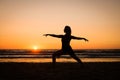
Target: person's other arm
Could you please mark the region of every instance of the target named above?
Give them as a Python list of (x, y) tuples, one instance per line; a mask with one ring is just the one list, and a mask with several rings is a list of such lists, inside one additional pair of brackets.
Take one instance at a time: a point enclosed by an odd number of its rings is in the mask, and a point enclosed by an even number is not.
[(83, 40), (88, 41), (88, 39), (81, 37), (70, 36), (73, 38), (71, 39)]
[(43, 35), (47, 37), (48, 36), (50, 36), (60, 38), (62, 38), (63, 35), (59, 35), (53, 34), (45, 34)]

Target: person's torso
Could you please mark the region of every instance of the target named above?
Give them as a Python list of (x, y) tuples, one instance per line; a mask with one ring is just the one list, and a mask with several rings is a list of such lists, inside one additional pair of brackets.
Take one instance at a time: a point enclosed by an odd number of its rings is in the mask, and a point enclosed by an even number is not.
[(64, 35), (62, 38), (62, 49), (65, 51), (67, 51), (71, 49), (70, 43), (71, 39), (71, 35)]

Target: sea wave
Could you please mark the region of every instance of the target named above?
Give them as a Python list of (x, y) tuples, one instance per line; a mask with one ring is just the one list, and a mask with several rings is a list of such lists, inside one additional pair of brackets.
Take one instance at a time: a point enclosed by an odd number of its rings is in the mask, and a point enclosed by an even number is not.
[[(0, 52), (0, 58), (48, 58), (52, 57), (52, 54), (56, 51), (58, 50), (56, 49), (44, 49), (33, 51), (35, 50), (25, 49), (1, 49)], [(87, 58), (88, 57), (93, 58), (100, 57), (98, 58), (103, 57), (115, 57), (120, 58), (120, 49), (75, 49), (74, 51), (77, 56), (81, 58), (82, 57)], [(68, 55), (63, 55), (60, 57), (70, 58), (70, 56)]]

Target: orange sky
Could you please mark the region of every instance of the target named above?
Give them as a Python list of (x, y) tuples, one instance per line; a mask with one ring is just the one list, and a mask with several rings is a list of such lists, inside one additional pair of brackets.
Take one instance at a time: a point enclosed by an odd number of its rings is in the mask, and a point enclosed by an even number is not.
[(65, 25), (67, 25), (71, 26), (72, 30), (72, 35), (77, 36), (84, 37), (90, 40), (88, 41), (90, 42), (79, 41), (75, 40), (71, 41), (71, 44), (74, 49), (86, 49), (107, 48), (116, 48), (120, 49), (120, 36), (119, 38), (120, 32), (120, 4), (119, 6), (120, 2), (119, 0), (0, 0), (0, 49), (15, 49), (13, 48), (20, 49), (31, 49), (35, 46), (38, 46), (38, 48), (45, 49), (57, 49), (61, 48), (61, 46), (60, 39), (58, 39), (50, 37), (45, 38), (47, 37), (41, 36), (46, 33), (64, 34), (63, 31)]

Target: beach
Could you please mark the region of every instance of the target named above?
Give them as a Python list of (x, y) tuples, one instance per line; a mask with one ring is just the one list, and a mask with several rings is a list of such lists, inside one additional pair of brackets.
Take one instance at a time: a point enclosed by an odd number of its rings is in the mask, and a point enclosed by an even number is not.
[(51, 62), (41, 63), (19, 62), (0, 62), (0, 80), (118, 80), (120, 79), (119, 75), (120, 69), (120, 62), (84, 62), (84, 66), (82, 66), (79, 64), (75, 62), (57, 62), (55, 66), (53, 66)]
[(17, 50), (11, 50), (7, 49), (9, 50), (0, 50), (0, 80), (120, 80), (119, 76), (120, 70), (120, 50), (99, 50), (77, 50), (75, 51), (77, 56), (80, 58), (84, 65), (78, 64), (75, 60), (68, 55), (63, 55), (59, 58), (56, 59), (57, 62), (56, 65), (53, 65), (52, 62), (52, 53), (56, 50), (45, 50), (35, 53), (30, 50), (21, 50), (23, 49)]

